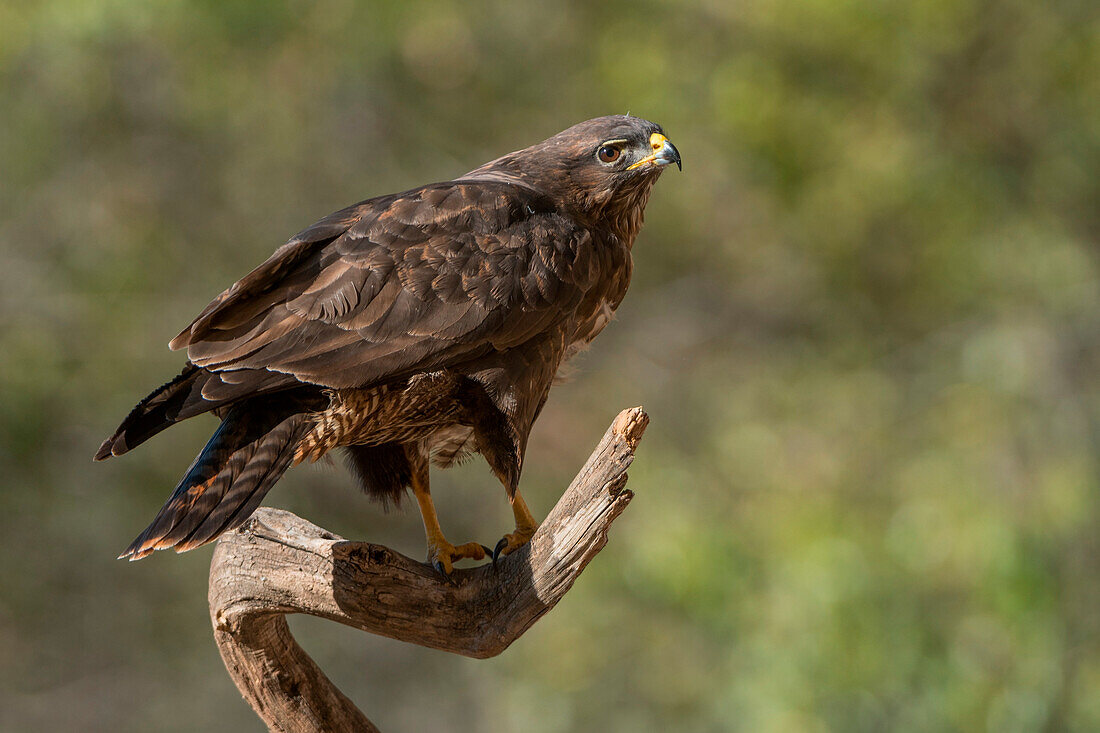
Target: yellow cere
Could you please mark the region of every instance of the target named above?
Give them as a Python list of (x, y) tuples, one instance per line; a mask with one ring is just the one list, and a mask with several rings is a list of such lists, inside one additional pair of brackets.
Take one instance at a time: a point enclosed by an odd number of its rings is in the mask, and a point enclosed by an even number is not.
[(627, 170), (631, 170), (648, 163), (652, 163), (656, 158), (658, 154), (667, 142), (667, 138), (662, 133), (653, 133), (649, 139), (650, 145), (654, 152), (650, 155), (636, 162), (628, 167)]

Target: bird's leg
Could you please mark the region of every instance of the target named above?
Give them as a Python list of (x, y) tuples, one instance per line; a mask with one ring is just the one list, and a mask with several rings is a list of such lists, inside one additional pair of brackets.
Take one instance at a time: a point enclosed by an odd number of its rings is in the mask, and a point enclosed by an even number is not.
[(491, 555), (494, 565), (501, 554), (507, 555), (525, 545), (534, 534), (539, 524), (530, 511), (518, 488), (526, 439), (526, 431), (530, 426), (528, 422), (525, 430), (518, 430), (510, 424), (500, 409), (496, 407), (483, 390), (474, 390), (467, 398), (476, 408), (471, 416), (479, 450), (495, 475), (505, 489), (512, 507), (515, 520), (515, 530), (501, 538)]
[(427, 562), (449, 580), (453, 569), (453, 562), (466, 558), (478, 560), (483, 559), (490, 553), (488, 548), (480, 544), (471, 542), (456, 546), (448, 541), (441, 530), (429, 487), (427, 461), (414, 461), (413, 466), (411, 485), (419, 506), (425, 528), (427, 544)]
[(511, 496), (510, 500), (516, 523), (515, 531), (504, 536), (498, 543), (492, 554), (494, 563), (500, 555), (507, 555), (526, 544), (540, 525), (531, 513), (525, 501), (517, 488)]

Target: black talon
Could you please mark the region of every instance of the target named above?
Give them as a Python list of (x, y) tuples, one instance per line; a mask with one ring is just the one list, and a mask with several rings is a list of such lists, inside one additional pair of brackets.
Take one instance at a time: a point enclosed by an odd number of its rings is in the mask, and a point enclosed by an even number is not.
[(441, 575), (444, 580), (452, 585), (457, 585), (457, 584), (453, 577), (445, 571), (444, 567), (438, 559), (432, 562), (433, 568)]
[(502, 538), (497, 544), (495, 548), (492, 552), (492, 561), (494, 565), (496, 564), (499, 556), (502, 549), (508, 545), (508, 541), (507, 538)]
[(481, 546), (484, 550), (487, 556), (491, 556), (493, 552), (492, 548), (491, 550), (488, 546), (482, 544)]

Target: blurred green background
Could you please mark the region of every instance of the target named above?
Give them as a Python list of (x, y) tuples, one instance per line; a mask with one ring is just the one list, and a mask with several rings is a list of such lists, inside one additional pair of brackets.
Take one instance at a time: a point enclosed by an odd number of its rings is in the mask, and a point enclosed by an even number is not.
[[(261, 730), (223, 670), (211, 637), (205, 599), (209, 548), (127, 564), (113, 558), (152, 517), (216, 423), (199, 418), (106, 465), (89, 457), (139, 397), (176, 373), (181, 359), (164, 345), (209, 299), (315, 218), (370, 196), (449, 178), (588, 117), (626, 111), (661, 122), (686, 161), (657, 185), (635, 253), (636, 279), (617, 320), (552, 397), (532, 437), (523, 489), (539, 516), (549, 509), (620, 408), (644, 403), (654, 419), (630, 475), (637, 499), (614, 527), (610, 543), (562, 603), (501, 657), (479, 662), (400, 644), (310, 619), (291, 620), (304, 646), (379, 726), (388, 731), (1087, 731), (1100, 729), (1100, 272), (1100, 8), (1094, 0), (775, 0), (535, 4), (407, 2), (3, 0), (0, 9), (0, 730)], [(419, 558), (424, 544), (416, 510), (387, 514), (358, 494), (342, 467), (294, 469), (267, 498), (347, 537), (377, 541)], [(511, 524), (503, 494), (482, 461), (433, 478), (444, 526), (453, 539), (493, 543)]]

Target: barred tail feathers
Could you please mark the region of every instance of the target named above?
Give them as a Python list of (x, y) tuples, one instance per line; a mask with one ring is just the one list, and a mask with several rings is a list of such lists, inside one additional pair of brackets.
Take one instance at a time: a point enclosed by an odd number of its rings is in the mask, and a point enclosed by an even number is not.
[(258, 506), (266, 494), (291, 463), (297, 446), (310, 424), (309, 411), (303, 411), (300, 402), (268, 399), (265, 404), (249, 401), (232, 407), (217, 430), (153, 521), (119, 557), (134, 560), (141, 559), (156, 550), (172, 548), (179, 552), (190, 550), (212, 541), (222, 534), (243, 524)]

